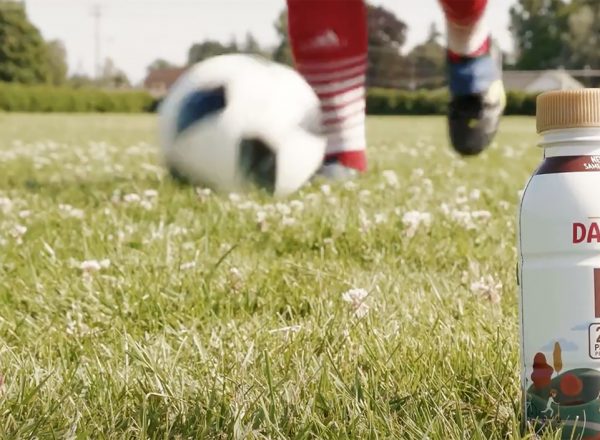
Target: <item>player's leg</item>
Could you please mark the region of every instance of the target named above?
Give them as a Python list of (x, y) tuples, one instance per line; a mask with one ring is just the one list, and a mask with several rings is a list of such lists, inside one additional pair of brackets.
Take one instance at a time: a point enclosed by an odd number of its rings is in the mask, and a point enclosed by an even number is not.
[(313, 88), (319, 97), (323, 113), (323, 128), (328, 140), (327, 153), (321, 173), (327, 176), (338, 178), (350, 177), (358, 172), (366, 170), (365, 103), (365, 76), (367, 64), (367, 31), (366, 8), (363, 0), (287, 0), (289, 13), (289, 30), (291, 45), (297, 68)]
[(501, 61), (491, 44), (491, 40), (484, 16), (488, 0), (440, 0), (446, 16), (448, 36), (448, 70), (451, 99), (448, 118), (451, 143), (458, 152), (464, 155), (472, 155), (480, 153), (490, 144), (497, 130), (500, 119), (505, 106), (505, 95), (502, 83), (502, 74)]

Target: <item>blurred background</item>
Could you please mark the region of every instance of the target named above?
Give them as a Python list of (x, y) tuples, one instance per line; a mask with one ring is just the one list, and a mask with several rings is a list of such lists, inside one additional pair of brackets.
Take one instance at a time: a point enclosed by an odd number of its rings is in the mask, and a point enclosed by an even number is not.
[[(119, 111), (152, 110), (187, 66), (215, 55), (234, 52), (257, 53), (279, 62), (291, 64), (284, 0), (0, 0), (0, 109), (31, 111), (69, 111), (74, 106), (95, 111)], [(490, 0), (488, 18), (494, 39), (504, 54), (504, 80), (510, 95), (508, 112), (529, 114), (532, 110), (532, 96), (545, 90), (600, 86), (600, 0)], [(369, 8), (370, 45), (368, 80), (370, 88), (369, 113), (440, 113), (445, 111), (444, 40), (444, 20), (436, 0), (382, 0), (371, 2)], [(136, 98), (124, 98), (128, 91)]]

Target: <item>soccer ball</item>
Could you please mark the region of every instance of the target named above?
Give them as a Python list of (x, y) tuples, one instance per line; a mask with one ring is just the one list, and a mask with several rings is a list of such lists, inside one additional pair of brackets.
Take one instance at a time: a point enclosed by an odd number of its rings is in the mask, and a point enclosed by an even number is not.
[(214, 57), (192, 67), (176, 82), (160, 108), (160, 126), (162, 149), (165, 163), (172, 175), (196, 184), (204, 185), (221, 192), (242, 191), (254, 185), (278, 196), (287, 195), (299, 189), (315, 172), (322, 162), (325, 150), (325, 139), (320, 133), (320, 111), (318, 98), (300, 75), (292, 69), (255, 56), (237, 54)]

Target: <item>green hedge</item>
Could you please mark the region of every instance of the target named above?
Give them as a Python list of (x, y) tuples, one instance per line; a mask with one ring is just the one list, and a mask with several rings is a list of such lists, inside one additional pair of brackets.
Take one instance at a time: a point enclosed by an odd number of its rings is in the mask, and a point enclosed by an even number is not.
[[(368, 91), (367, 98), (367, 113), (374, 115), (426, 115), (437, 114), (441, 115), (447, 112), (449, 98), (446, 90), (429, 90), (409, 91), (373, 88)], [(507, 92), (507, 105), (505, 114), (510, 115), (535, 115), (537, 95), (520, 92)]]
[(64, 87), (40, 86), (33, 86), (9, 83), (0, 83), (0, 111), (37, 112), (108, 112), (129, 113), (153, 111), (156, 102), (148, 93), (141, 91), (110, 91), (98, 89), (86, 88), (77, 89)]
[[(155, 111), (158, 101), (144, 91), (111, 91), (88, 88), (77, 89), (64, 87), (40, 86), (30, 86), (8, 83), (0, 83), (0, 111), (39, 112), (113, 112), (130, 113)], [(367, 95), (367, 113), (374, 115), (441, 115), (447, 113), (448, 95), (446, 89), (410, 91), (370, 88)], [(510, 91), (507, 96), (507, 104), (506, 115), (535, 115), (536, 95)]]

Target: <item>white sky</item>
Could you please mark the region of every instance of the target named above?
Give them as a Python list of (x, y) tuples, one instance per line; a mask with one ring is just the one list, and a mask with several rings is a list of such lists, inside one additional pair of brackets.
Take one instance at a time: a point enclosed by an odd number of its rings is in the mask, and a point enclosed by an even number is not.
[[(26, 0), (28, 15), (46, 39), (61, 39), (66, 46), (70, 71), (94, 74), (94, 20), (92, 12), (95, 4), (100, 6), (102, 13), (100, 36), (102, 58), (111, 57), (117, 66), (125, 71), (132, 81), (137, 82), (144, 78), (147, 66), (157, 58), (163, 58), (175, 63), (184, 64), (190, 44), (209, 38), (228, 41), (234, 36), (242, 40), (247, 31), (251, 31), (262, 45), (273, 45), (277, 40), (272, 24), (285, 4), (285, 0)], [(397, 16), (409, 25), (408, 48), (426, 39), (430, 23), (436, 21), (443, 30), (443, 18), (436, 0), (373, 0), (373, 4), (380, 4), (395, 12)], [(508, 9), (517, 0), (490, 0), (488, 12), (490, 28), (504, 50), (512, 51), (512, 41), (507, 29), (509, 21)]]

